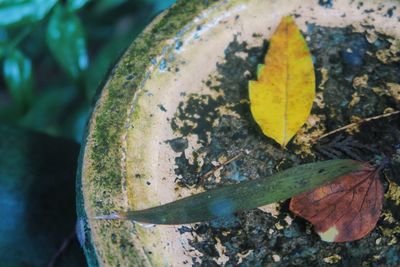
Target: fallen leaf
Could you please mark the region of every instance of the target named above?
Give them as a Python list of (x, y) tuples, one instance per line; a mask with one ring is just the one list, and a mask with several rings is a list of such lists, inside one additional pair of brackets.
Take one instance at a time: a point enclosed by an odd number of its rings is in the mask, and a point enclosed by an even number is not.
[(288, 16), (283, 18), (276, 31), (271, 38), (268, 52), (265, 58), (265, 64), (259, 65), (257, 73), (258, 81), (249, 81), (249, 94), (251, 111), (254, 118), (261, 128), (264, 134), (272, 138), (284, 148), (287, 144), (305, 122), (310, 113), (315, 95), (315, 79), (314, 68), (309, 50), (307, 44), (292, 17)]
[(330, 183), (326, 185), (292, 198), (290, 204), (290, 210), (299, 216), (304, 218), (312, 223), (316, 232), (320, 235), (321, 239), (328, 242), (346, 242), (361, 239), (373, 230), (380, 216), (381, 212), (384, 194), (383, 186), (380, 180), (379, 175), (380, 170), (376, 170), (372, 165), (364, 164), (362, 169), (342, 176)]
[(331, 181), (337, 177), (359, 169), (363, 165), (359, 162), (351, 160), (329, 160), (325, 161), (300, 165), (278, 173), (272, 176), (240, 183), (236, 184), (227, 185), (159, 206), (150, 208), (143, 210), (120, 212), (109, 215), (95, 217), (98, 219), (113, 219), (132, 220), (143, 223), (158, 224), (181, 224), (198, 222), (211, 220), (217, 217), (229, 216), (238, 211), (250, 210), (264, 205), (287, 199), (293, 196), (310, 190)]

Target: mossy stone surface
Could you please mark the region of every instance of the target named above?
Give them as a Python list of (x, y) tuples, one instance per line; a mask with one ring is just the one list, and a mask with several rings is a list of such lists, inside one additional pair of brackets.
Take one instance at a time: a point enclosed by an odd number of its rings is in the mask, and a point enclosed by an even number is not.
[[(137, 248), (132, 247), (127, 240), (127, 236), (131, 235), (131, 227), (124, 227), (127, 223), (104, 223), (89, 227), (88, 220), (88, 213), (92, 215), (94, 208), (103, 212), (109, 212), (121, 209), (120, 199), (122, 194), (121, 189), (121, 137), (126, 126), (127, 109), (130, 107), (134, 93), (146, 77), (148, 67), (156, 56), (161, 53), (166, 41), (171, 38), (183, 27), (203, 10), (213, 4), (216, 0), (206, 1), (198, 1), (194, 0), (184, 1), (180, 0), (173, 7), (159, 15), (133, 43), (122, 57), (118, 63), (111, 71), (108, 78), (104, 82), (102, 90), (96, 95), (97, 100), (87, 130), (87, 138), (81, 152), (81, 167), (78, 171), (77, 190), (77, 208), (84, 239), (84, 247), (89, 266), (144, 266), (145, 262), (143, 258), (137, 256)], [(85, 211), (85, 202), (91, 202), (87, 205)], [(97, 233), (93, 238), (93, 231)]]

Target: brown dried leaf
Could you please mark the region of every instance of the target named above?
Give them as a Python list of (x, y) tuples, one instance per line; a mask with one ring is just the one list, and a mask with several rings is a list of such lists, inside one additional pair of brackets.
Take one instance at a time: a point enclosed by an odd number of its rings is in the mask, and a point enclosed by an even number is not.
[(316, 232), (320, 235), (321, 239), (328, 242), (346, 242), (360, 239), (372, 231), (380, 217), (384, 194), (383, 186), (379, 177), (379, 170), (366, 163), (360, 171), (350, 173), (341, 177), (326, 185), (292, 198), (290, 204), (290, 210), (299, 216), (304, 218), (312, 223)]

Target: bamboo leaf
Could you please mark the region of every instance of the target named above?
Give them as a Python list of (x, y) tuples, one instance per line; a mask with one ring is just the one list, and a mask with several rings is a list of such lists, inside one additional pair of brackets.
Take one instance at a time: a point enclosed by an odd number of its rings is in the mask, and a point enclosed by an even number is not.
[(120, 212), (115, 214), (96, 217), (99, 219), (117, 219), (132, 220), (145, 223), (160, 224), (180, 224), (191, 223), (210, 220), (217, 217), (229, 215), (235, 212), (247, 210), (286, 199), (310, 190), (331, 181), (337, 177), (361, 168), (362, 164), (361, 162), (350, 160), (330, 160), (320, 162), (301, 165), (284, 171), (270, 177), (254, 180), (232, 185), (228, 185), (156, 207), (143, 210), (135, 211)]
[(258, 81), (249, 81), (249, 95), (252, 115), (261, 128), (264, 134), (273, 139), (284, 147), (291, 139), (305, 122), (309, 116), (315, 95), (315, 75), (311, 55), (303, 36), (294, 21), (293, 17), (284, 17), (280, 23), (276, 31), (271, 38), (268, 52), (265, 58), (265, 65), (260, 65), (258, 69)]

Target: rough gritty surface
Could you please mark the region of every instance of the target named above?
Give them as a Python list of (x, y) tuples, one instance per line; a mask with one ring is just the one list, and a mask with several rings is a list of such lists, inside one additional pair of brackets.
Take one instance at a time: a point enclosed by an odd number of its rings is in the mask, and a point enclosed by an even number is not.
[[(383, 155), (391, 160), (385, 172), (390, 183), (385, 180), (386, 194), (382, 216), (373, 232), (361, 240), (348, 243), (330, 243), (322, 242), (307, 222), (292, 215), (288, 210), (288, 202), (280, 203), (277, 214), (256, 210), (240, 213), (230, 218), (199, 224), (192, 228), (182, 227), (181, 232), (190, 232), (194, 235), (193, 248), (203, 253), (201, 263), (194, 258), (194, 266), (381, 266), (400, 266), (400, 229), (399, 194), (400, 176), (400, 136), (398, 116), (370, 122), (359, 127), (324, 139), (315, 145), (308, 136), (317, 136), (352, 122), (399, 108), (398, 98), (400, 78), (399, 73), (399, 44), (389, 37), (380, 35), (374, 40), (363, 34), (354, 32), (352, 28), (324, 28), (310, 24), (305, 34), (314, 60), (317, 82), (317, 97), (308, 123), (285, 150), (264, 135), (251, 117), (247, 89), (248, 80), (255, 80), (257, 64), (262, 62), (268, 46), (267, 40), (262, 47), (249, 48), (246, 43), (239, 43), (236, 38), (227, 46), (224, 61), (217, 66), (217, 74), (210, 75), (209, 81), (203, 81), (216, 94), (208, 95), (186, 95), (186, 101), (181, 103), (171, 124), (174, 131), (183, 137), (168, 141), (174, 151), (183, 153), (176, 158), (178, 185), (185, 187), (202, 187), (209, 189), (225, 184), (263, 177), (297, 164), (336, 157), (378, 161)], [(197, 136), (200, 148), (193, 151), (189, 157), (185, 151), (192, 136)], [(221, 168), (219, 166), (233, 157), (239, 157)]]

